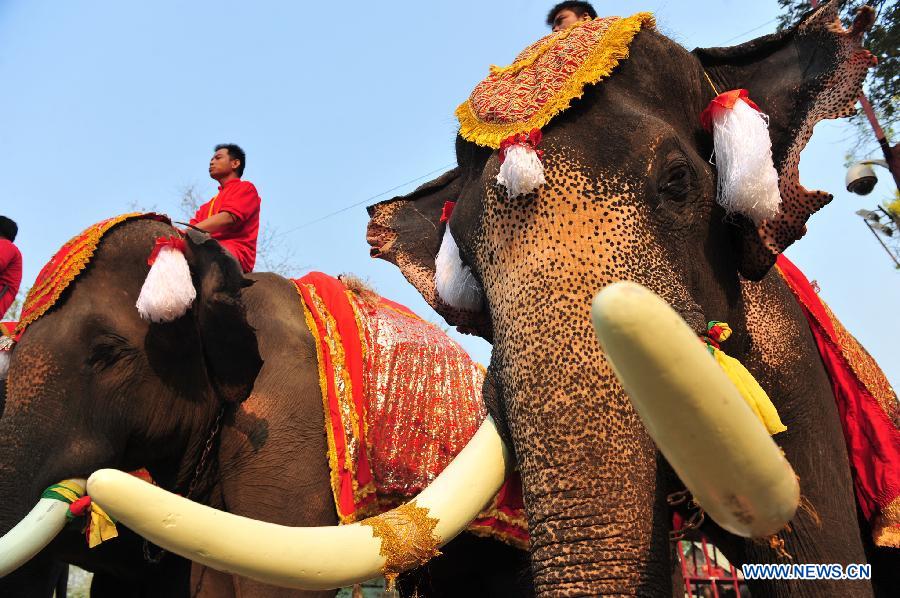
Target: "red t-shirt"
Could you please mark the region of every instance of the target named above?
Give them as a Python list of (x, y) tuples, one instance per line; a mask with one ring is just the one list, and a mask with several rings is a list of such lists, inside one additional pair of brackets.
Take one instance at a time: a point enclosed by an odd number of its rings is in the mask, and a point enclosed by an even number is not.
[(221, 212), (227, 212), (234, 216), (235, 222), (221, 231), (210, 234), (228, 251), (237, 258), (244, 272), (251, 272), (255, 264), (261, 200), (254, 185), (247, 181), (232, 179), (219, 188), (219, 193), (200, 207), (189, 223), (193, 225)]
[[(22, 276), (22, 257), (18, 248), (11, 242), (4, 238), (0, 238), (0, 293), (4, 293), (0, 296), (0, 317), (1, 319), (12, 303), (20, 287)], [(2, 291), (7, 285), (9, 288), (4, 292)]]

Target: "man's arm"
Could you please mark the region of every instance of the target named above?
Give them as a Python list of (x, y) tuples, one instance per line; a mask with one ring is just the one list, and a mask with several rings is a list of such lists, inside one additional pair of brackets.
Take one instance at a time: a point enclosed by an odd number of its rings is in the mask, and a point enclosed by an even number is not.
[(208, 233), (215, 233), (223, 230), (231, 226), (235, 221), (235, 217), (229, 212), (223, 211), (195, 224), (196, 227)]

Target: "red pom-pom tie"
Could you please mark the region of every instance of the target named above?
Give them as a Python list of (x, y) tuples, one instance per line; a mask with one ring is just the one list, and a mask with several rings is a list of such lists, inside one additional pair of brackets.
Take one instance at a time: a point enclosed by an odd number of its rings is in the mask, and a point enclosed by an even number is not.
[(172, 236), (170, 237), (161, 237), (156, 239), (155, 245), (148, 259), (148, 265), (152, 266), (154, 263), (161, 250), (166, 247), (171, 247), (183, 253), (185, 250), (185, 241), (180, 237)]
[(740, 98), (752, 108), (761, 113), (761, 111), (757, 104), (750, 99), (747, 89), (735, 89), (720, 94), (713, 98), (703, 111), (700, 116), (701, 123), (705, 130), (712, 133), (713, 121), (713, 113), (719, 110), (731, 110)]
[(535, 128), (529, 133), (519, 133), (512, 135), (501, 141), (499, 152), (499, 160), (501, 165), (505, 161), (507, 149), (515, 145), (521, 145), (536, 152), (539, 159), (543, 159), (544, 151), (536, 149), (542, 138), (542, 133), (540, 129)]
[(91, 496), (86, 495), (69, 504), (69, 511), (73, 517), (80, 517), (90, 513), (91, 507)]
[(450, 218), (455, 207), (456, 201), (446, 201), (443, 206), (440, 221), (442, 223), (449, 221)]

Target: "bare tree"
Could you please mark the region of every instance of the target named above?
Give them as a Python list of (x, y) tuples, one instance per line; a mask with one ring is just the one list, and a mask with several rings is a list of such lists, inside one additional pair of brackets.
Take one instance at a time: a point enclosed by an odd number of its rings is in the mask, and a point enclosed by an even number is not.
[(21, 311), (24, 301), (24, 299), (27, 295), (28, 290), (26, 289), (20, 288), (15, 298), (4, 315), (0, 316), (3, 321), (18, 321), (21, 316)]

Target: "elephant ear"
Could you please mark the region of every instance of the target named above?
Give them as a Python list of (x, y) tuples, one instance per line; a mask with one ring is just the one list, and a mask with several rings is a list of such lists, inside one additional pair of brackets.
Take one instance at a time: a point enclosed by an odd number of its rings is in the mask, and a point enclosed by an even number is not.
[(843, 27), (838, 17), (838, 0), (821, 3), (790, 30), (756, 39), (734, 47), (693, 50), (708, 75), (721, 86), (719, 90), (743, 88), (768, 116), (773, 156), (782, 203), (780, 213), (756, 226), (742, 218), (739, 246), (741, 274), (753, 281), (762, 278), (774, 263), (778, 255), (806, 232), (805, 224), (811, 215), (830, 202), (833, 196), (825, 191), (808, 190), (800, 184), (798, 167), (801, 152), (811, 136), (816, 123), (822, 120), (850, 116), (855, 113), (855, 103), (868, 69), (875, 63), (874, 57), (860, 46), (862, 35), (873, 23), (874, 13), (870, 6), (861, 7), (849, 31)]
[(252, 280), (245, 278), (238, 262), (207, 234), (190, 229), (186, 234), (185, 253), (197, 291), (197, 298), (194, 305), (194, 314), (200, 334), (206, 366), (213, 384), (220, 397), (229, 402), (238, 402), (248, 397), (262, 365), (255, 331), (248, 322), (241, 298), (242, 289), (253, 284)]
[(465, 178), (460, 168), (455, 168), (424, 184), (408, 195), (396, 197), (367, 207), (370, 218), (366, 237), (372, 247), (370, 255), (394, 263), (406, 278), (420, 293), (429, 305), (433, 308), (450, 324), (456, 326), (463, 332), (473, 333), (490, 340), (491, 334), (488, 318), (484, 311), (472, 312), (457, 309), (444, 302), (437, 293), (435, 279), (436, 265), (435, 260), (440, 248), (446, 224), (441, 219), (445, 203), (457, 201), (462, 191)]

